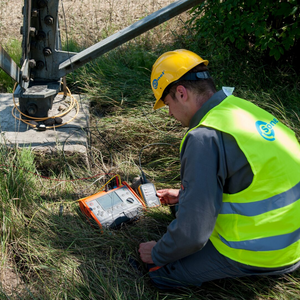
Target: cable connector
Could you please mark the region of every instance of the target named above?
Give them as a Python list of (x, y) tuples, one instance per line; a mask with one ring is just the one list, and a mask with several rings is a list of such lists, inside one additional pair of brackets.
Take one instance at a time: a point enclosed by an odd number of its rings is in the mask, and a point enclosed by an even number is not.
[(36, 126), (37, 130), (38, 131), (46, 131), (46, 125), (44, 124), (39, 124)]
[(141, 179), (141, 184), (145, 184), (149, 182), (146, 177), (145, 173), (141, 170), (141, 174), (140, 181)]

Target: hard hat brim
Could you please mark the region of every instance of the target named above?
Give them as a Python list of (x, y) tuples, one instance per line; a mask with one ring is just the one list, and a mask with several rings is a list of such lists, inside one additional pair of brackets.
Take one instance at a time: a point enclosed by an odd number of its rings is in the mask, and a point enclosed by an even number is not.
[(153, 107), (154, 110), (161, 108), (165, 106), (165, 103), (160, 99), (156, 101)]

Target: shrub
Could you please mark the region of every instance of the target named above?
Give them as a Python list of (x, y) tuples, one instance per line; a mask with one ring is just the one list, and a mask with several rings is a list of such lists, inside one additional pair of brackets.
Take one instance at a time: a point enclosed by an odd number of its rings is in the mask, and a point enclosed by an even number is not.
[(299, 19), (300, 5), (296, 0), (284, 0), (280, 1), (268, 0), (262, 0), (258, 1), (252, 0), (248, 0), (244, 1), (240, 0), (206, 0), (191, 11), (191, 18), (189, 22), (199, 37), (206, 39), (211, 39), (218, 36), (222, 42), (232, 44), (240, 50), (245, 49), (253, 48), (258, 51), (267, 53), (269, 56), (274, 57), (276, 61), (282, 58), (296, 60), (298, 51), (300, 47), (299, 36), (300, 38), (300, 23)]

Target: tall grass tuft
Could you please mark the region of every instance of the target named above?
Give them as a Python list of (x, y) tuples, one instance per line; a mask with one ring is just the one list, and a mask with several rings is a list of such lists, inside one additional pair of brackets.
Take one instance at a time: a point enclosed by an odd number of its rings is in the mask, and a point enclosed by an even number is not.
[[(35, 189), (35, 185), (32, 174), (35, 170), (34, 161), (34, 156), (30, 149), (9, 149), (6, 145), (2, 145), (0, 149), (1, 167), (2, 171), (0, 174), (0, 179), (1, 183), (0, 194), (1, 198), (4, 203), (13, 199), (19, 199), (27, 195), (34, 194)], [(20, 205), (26, 205), (30, 202), (31, 196), (20, 201)]]
[(149, 90), (144, 88), (149, 86), (149, 77), (151, 72), (151, 68), (155, 57), (151, 52), (147, 52), (139, 45), (129, 44), (106, 54), (85, 66), (68, 77), (71, 86), (74, 76), (76, 79), (76, 88), (89, 95), (92, 101), (95, 101), (104, 106), (136, 106), (142, 104), (149, 103), (153, 100)]

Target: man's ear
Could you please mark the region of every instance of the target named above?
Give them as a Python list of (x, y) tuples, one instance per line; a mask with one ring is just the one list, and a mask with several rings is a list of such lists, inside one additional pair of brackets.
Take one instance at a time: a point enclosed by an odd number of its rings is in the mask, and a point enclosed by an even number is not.
[(182, 85), (178, 85), (176, 88), (176, 96), (178, 100), (186, 102), (184, 101), (186, 101), (188, 96), (187, 91), (187, 89)]

